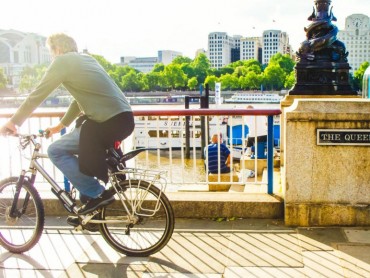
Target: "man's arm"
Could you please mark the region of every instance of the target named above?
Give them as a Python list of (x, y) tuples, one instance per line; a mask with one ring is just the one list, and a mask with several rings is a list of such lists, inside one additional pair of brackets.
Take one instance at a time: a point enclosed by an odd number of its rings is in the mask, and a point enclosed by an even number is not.
[(75, 100), (73, 100), (70, 105), (67, 111), (61, 120), (61, 123), (65, 126), (67, 127), (68, 126), (80, 115), (82, 111), (81, 111), (77, 101)]
[(229, 154), (226, 160), (225, 164), (229, 167), (230, 167), (230, 154)]
[(64, 77), (62, 73), (58, 69), (58, 65), (55, 65), (54, 61), (49, 67), (47, 71), (43, 77), (41, 81), (34, 91), (30, 93), (30, 94), (21, 105), (13, 116), (10, 120), (14, 125), (21, 126), (23, 123), (30, 115), (50, 94), (61, 84)]

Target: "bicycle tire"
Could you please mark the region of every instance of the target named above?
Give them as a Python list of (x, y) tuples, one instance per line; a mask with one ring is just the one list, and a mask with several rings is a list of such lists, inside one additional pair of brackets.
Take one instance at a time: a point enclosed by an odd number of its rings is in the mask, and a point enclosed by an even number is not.
[[(134, 180), (128, 180), (120, 182), (121, 189), (119, 194), (124, 194), (127, 196), (133, 196), (136, 194), (144, 194), (146, 197), (141, 210), (147, 209), (152, 210), (156, 202), (152, 200), (158, 200), (161, 208), (152, 216), (140, 216), (136, 215), (139, 219), (138, 223), (130, 227), (130, 235), (126, 234), (127, 224), (114, 224), (104, 223), (100, 225), (100, 233), (108, 244), (115, 250), (128, 256), (145, 257), (160, 251), (167, 244), (171, 237), (174, 229), (175, 219), (173, 209), (166, 195), (156, 187), (144, 181)], [(121, 219), (128, 215), (120, 200), (102, 209), (100, 216), (102, 220)], [(131, 213), (132, 208), (126, 200), (125, 202)]]
[(15, 253), (22, 253), (31, 249), (39, 240), (43, 231), (45, 218), (44, 213), (44, 207), (38, 192), (28, 181), (24, 180), (20, 192), (19, 198), (17, 204), (17, 210), (20, 211), (24, 204), (26, 194), (29, 193), (29, 199), (25, 211), (18, 217), (10, 217), (9, 213), (13, 200), (18, 177), (10, 177), (0, 181), (0, 245), (9, 251)]

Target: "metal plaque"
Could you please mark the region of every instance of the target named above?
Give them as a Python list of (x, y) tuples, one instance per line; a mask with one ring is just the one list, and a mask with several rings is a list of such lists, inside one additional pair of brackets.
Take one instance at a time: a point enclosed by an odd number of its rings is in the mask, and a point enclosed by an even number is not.
[(349, 145), (366, 146), (370, 146), (370, 129), (317, 129), (317, 145)]

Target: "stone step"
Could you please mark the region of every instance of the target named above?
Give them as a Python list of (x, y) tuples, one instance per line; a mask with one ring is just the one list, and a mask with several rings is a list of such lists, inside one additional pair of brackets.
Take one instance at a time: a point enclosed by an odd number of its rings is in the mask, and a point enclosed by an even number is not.
[[(258, 219), (279, 219), (283, 218), (284, 204), (282, 199), (277, 196), (261, 193), (251, 193), (247, 194), (238, 192), (237, 193), (227, 192), (197, 192), (194, 194), (189, 194), (189, 192), (170, 192), (166, 194), (171, 202), (175, 212), (175, 217), (182, 218), (202, 218), (225, 217), (253, 218)], [(46, 216), (64, 216), (69, 214), (63, 207), (57, 198), (43, 198)]]

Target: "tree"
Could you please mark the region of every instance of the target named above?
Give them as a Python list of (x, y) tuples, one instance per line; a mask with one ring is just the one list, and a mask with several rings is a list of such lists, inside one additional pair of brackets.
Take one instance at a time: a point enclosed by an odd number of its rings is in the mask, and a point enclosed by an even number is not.
[(193, 77), (188, 80), (188, 84), (187, 85), (190, 90), (195, 90), (195, 89), (198, 84), (197, 78), (195, 77)]
[(193, 61), (189, 58), (184, 56), (176, 56), (172, 61), (173, 64), (180, 64), (178, 65), (185, 64), (189, 64)]
[(117, 66), (112, 70), (108, 71), (108, 73), (110, 76), (120, 88), (122, 91), (122, 85), (121, 80), (122, 82), (122, 77), (129, 73), (129, 72), (134, 71), (135, 71), (134, 69), (128, 66)]
[(278, 65), (273, 63), (268, 65), (266, 69), (264, 71), (264, 78), (265, 84), (267, 88), (271, 88), (271, 90), (281, 90), (284, 86), (284, 84), (286, 75), (285, 71)]
[(208, 75), (205, 80), (204, 85), (208, 84), (209, 85), (209, 89), (214, 91), (215, 89), (215, 83), (218, 82), (218, 77), (217, 77), (214, 75)]
[(247, 71), (249, 72), (253, 72), (257, 74), (260, 74), (262, 71), (261, 65), (252, 64), (251, 66), (247, 67)]
[(123, 76), (121, 80), (121, 84), (123, 91), (125, 91), (138, 92), (142, 90), (142, 85), (140, 81), (139, 75), (133, 70), (127, 74)]
[(152, 70), (152, 72), (163, 72), (165, 68), (165, 67), (163, 63), (157, 63), (159, 64), (155, 64)]
[(295, 72), (293, 71), (288, 75), (287, 75), (285, 80), (284, 87), (288, 89), (291, 89), (294, 85), (296, 82)]
[(362, 63), (359, 68), (354, 74), (354, 87), (356, 87), (352, 89), (355, 89), (357, 91), (362, 90), (362, 88), (363, 76), (366, 70), (369, 66), (370, 65), (368, 61)]
[(187, 77), (182, 70), (180, 65), (170, 63), (172, 64), (166, 65), (164, 70), (163, 73), (164, 80), (164, 84), (167, 88), (172, 89), (179, 88), (183, 88), (187, 83)]
[(159, 72), (152, 71), (152, 72), (146, 74), (146, 77), (148, 86), (148, 90), (151, 91), (156, 91), (161, 90), (161, 88), (160, 84), (164, 83), (161, 80), (163, 79), (163, 75)]
[(221, 85), (223, 90), (231, 89), (235, 89), (239, 88), (239, 79), (235, 76), (231, 74), (226, 74), (220, 77), (220, 79)]
[(246, 78), (248, 81), (248, 87), (253, 90), (255, 90), (260, 89), (262, 82), (263, 79), (262, 74), (258, 74), (254, 71), (249, 71), (246, 77)]
[(226, 67), (223, 67), (218, 70), (220, 73), (220, 77), (227, 74), (233, 74), (234, 70), (235, 69), (229, 66), (224, 66)]
[(260, 62), (255, 59), (250, 59), (246, 61), (244, 61), (244, 65), (248, 68), (254, 66), (256, 66), (260, 68), (260, 71), (262, 71), (262, 66)]
[(7, 83), (7, 79), (4, 73), (2, 68), (0, 68), (0, 89), (2, 89), (6, 87)]
[(197, 78), (199, 84), (200, 84), (204, 83), (211, 65), (209, 60), (205, 54), (204, 53), (200, 53), (194, 60), (190, 65), (194, 70), (195, 75)]
[(286, 74), (291, 74), (289, 73), (293, 71), (295, 64), (295, 63), (288, 54), (282, 55), (284, 54), (278, 53), (274, 55), (273, 55), (270, 60), (269, 65), (274, 64), (278, 65), (284, 70)]
[(235, 76), (239, 78), (239, 77), (244, 76), (248, 73), (248, 68), (244, 66), (239, 66), (235, 68), (233, 74)]
[(35, 88), (41, 80), (47, 69), (46, 65), (37, 65), (33, 67), (25, 67), (21, 73), (21, 78), (19, 88), (20, 92), (29, 92)]
[(111, 71), (115, 71), (115, 65), (112, 64), (102, 56), (100, 55), (91, 54), (91, 56), (95, 58), (99, 63), (107, 72)]

